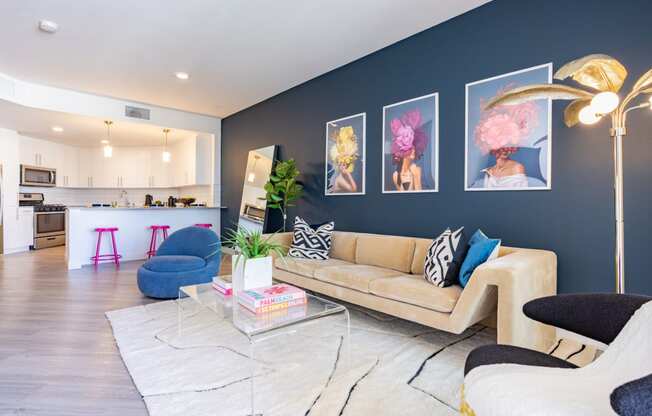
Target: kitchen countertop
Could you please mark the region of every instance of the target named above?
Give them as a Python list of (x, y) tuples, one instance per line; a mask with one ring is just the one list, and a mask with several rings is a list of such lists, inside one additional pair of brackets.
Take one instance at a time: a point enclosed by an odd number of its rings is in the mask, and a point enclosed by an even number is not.
[(197, 209), (201, 210), (214, 209), (224, 209), (227, 207), (114, 207), (99, 207), (77, 206), (67, 206), (68, 209), (77, 209), (100, 210), (112, 210), (110, 211), (119, 210), (181, 210), (188, 210)]

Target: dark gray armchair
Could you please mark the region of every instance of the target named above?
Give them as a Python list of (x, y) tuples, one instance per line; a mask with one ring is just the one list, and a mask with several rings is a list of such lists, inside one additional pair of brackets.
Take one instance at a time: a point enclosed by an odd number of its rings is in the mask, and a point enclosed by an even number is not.
[[(608, 344), (613, 341), (634, 313), (644, 304), (652, 300), (650, 296), (607, 294), (571, 294), (546, 297), (527, 302), (523, 308), (524, 314), (534, 320), (559, 328)], [(563, 368), (577, 368), (574, 364), (540, 352), (518, 347), (503, 345), (490, 345), (476, 348), (469, 354), (465, 366), (465, 375), (478, 366), (493, 364), (517, 364), (535, 366)], [(627, 383), (615, 389), (610, 396), (611, 407), (621, 416), (652, 415), (652, 374)]]

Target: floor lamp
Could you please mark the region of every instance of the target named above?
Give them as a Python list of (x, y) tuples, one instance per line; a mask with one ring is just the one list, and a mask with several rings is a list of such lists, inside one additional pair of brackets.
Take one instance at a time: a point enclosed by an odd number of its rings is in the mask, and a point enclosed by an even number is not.
[(574, 100), (566, 107), (564, 114), (565, 125), (572, 127), (580, 123), (593, 125), (606, 116), (611, 116), (612, 123), (610, 133), (613, 140), (614, 175), (615, 225), (616, 240), (615, 255), (616, 293), (625, 293), (623, 182), (623, 138), (627, 133), (627, 116), (633, 110), (648, 108), (652, 109), (652, 95), (647, 101), (633, 102), (640, 96), (652, 93), (652, 68), (636, 81), (631, 91), (621, 100), (618, 94), (627, 76), (627, 69), (619, 62), (610, 56), (599, 54), (594, 54), (570, 62), (560, 68), (555, 74), (554, 78), (561, 81), (569, 78), (592, 90), (586, 90), (560, 84), (538, 84), (515, 88), (489, 101), (486, 106), (486, 110), (501, 105), (513, 105), (532, 100), (547, 99)]

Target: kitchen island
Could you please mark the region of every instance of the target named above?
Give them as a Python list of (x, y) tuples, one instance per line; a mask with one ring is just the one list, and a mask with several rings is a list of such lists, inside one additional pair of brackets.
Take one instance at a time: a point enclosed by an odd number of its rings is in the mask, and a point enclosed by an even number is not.
[[(68, 269), (78, 269), (85, 265), (93, 264), (91, 258), (95, 253), (98, 235), (94, 230), (98, 227), (117, 227), (116, 242), (118, 253), (122, 255), (121, 261), (141, 260), (146, 258), (152, 231), (148, 228), (153, 225), (170, 225), (169, 234), (177, 230), (199, 223), (208, 223), (213, 224), (213, 230), (218, 230), (220, 218), (220, 208), (202, 207), (175, 208), (161, 207), (140, 208), (78, 207), (69, 207), (66, 211), (66, 258)], [(101, 250), (102, 254), (111, 252), (112, 248), (111, 244), (110, 233), (104, 233)], [(162, 241), (162, 233), (159, 232), (158, 244)]]

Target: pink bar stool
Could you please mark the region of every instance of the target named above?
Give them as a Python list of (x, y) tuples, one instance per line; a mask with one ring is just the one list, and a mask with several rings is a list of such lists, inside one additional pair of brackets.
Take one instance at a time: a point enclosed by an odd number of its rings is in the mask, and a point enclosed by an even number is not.
[(197, 227), (198, 227), (210, 229), (212, 226), (212, 224), (208, 223), (199, 223), (194, 225)]
[[(119, 260), (123, 255), (118, 254), (115, 236), (115, 232), (118, 231), (118, 227), (99, 227), (94, 229), (98, 233), (98, 237), (95, 256), (91, 257), (91, 261), (92, 259), (96, 268), (100, 261), (113, 261), (118, 268), (119, 266)], [(111, 233), (111, 237), (113, 250), (113, 254), (100, 254), (101, 243), (102, 239), (102, 233), (107, 232)]]
[(148, 259), (156, 254), (157, 243), (157, 239), (158, 231), (162, 229), (163, 236), (163, 240), (167, 239), (168, 235), (168, 231), (170, 227), (169, 225), (153, 225), (149, 227), (152, 231), (149, 249), (147, 253)]

